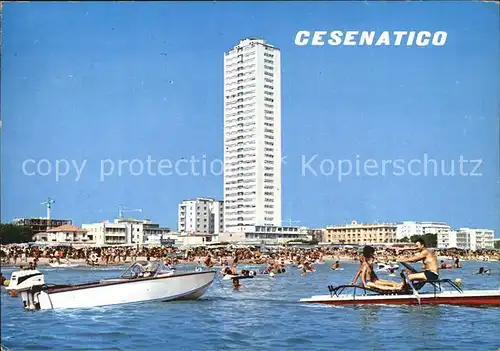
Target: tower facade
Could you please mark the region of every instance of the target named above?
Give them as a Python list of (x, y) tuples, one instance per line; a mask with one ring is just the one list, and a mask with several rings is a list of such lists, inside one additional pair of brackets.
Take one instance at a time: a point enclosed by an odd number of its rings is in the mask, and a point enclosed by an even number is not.
[(280, 53), (279, 49), (268, 44), (262, 39), (248, 38), (242, 40), (232, 49), (224, 54), (224, 231), (244, 231), (248, 226), (263, 225), (281, 226), (281, 104)]

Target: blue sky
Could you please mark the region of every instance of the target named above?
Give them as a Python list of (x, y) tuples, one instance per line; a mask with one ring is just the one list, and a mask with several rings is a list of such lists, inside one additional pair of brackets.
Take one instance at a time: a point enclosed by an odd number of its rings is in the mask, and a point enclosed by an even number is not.
[[(73, 219), (77, 224), (114, 217), (118, 205), (144, 209), (144, 216), (176, 229), (177, 204), (184, 199), (200, 196), (222, 197), (222, 176), (176, 176), (116, 174), (100, 181), (100, 160), (156, 159), (223, 158), (223, 53), (248, 36), (260, 36), (282, 50), (282, 146), (288, 162), (283, 166), (283, 219), (300, 220), (302, 225), (319, 226), (349, 222), (392, 222), (406, 220), (446, 221), (454, 227), (488, 227), (500, 232), (499, 167), (499, 58), (498, 5), (490, 3), (410, 2), (268, 3), (31, 3), (4, 3), (3, 11), (2, 86), (2, 222), (17, 217), (46, 215), (42, 203), (49, 195), (56, 200), (52, 217)], [(385, 175), (350, 174), (339, 180), (337, 171), (332, 176), (301, 174), (301, 157), (308, 159), (318, 153), (318, 160), (382, 160), (431, 158), (458, 165), (460, 156), (467, 160), (482, 159), (481, 176), (392, 175), (390, 167)], [(449, 39), (444, 47), (298, 47), (293, 42), (298, 30), (447, 30)], [(23, 174), (22, 165), (26, 159), (70, 160), (87, 161), (78, 182), (74, 169), (57, 182), (53, 173), (47, 176)], [(472, 165), (463, 169), (471, 173)]]

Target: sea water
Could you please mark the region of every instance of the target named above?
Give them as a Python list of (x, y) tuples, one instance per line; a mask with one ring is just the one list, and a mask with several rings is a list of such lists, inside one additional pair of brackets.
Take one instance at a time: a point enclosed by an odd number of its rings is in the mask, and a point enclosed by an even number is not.
[[(344, 263), (344, 271), (331, 271), (329, 263), (315, 266), (316, 271), (301, 277), (299, 269), (288, 265), (286, 273), (272, 278), (264, 274), (240, 282), (245, 286), (239, 291), (232, 291), (232, 281), (223, 281), (218, 277), (206, 294), (199, 301), (173, 302), (155, 302), (84, 309), (24, 311), (20, 297), (10, 297), (2, 288), (1, 303), (2, 345), (11, 350), (231, 350), (468, 350), (497, 350), (500, 346), (500, 308), (484, 308), (445, 306), (332, 306), (298, 303), (299, 298), (328, 294), (327, 285), (350, 283), (357, 267), (356, 263)], [(500, 262), (463, 262), (463, 269), (442, 270), (440, 276), (454, 280), (460, 277), (463, 289), (500, 289)], [(124, 267), (58, 269), (41, 267), (47, 283), (74, 283), (118, 276)], [(475, 274), (481, 265), (492, 268), (492, 275)], [(186, 265), (178, 269), (194, 271), (195, 267)], [(4, 268), (1, 272), (8, 278), (12, 270)]]

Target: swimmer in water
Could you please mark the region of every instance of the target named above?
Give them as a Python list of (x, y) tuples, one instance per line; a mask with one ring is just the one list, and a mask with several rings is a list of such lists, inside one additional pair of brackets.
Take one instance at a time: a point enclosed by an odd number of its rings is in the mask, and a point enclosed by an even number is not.
[(205, 266), (208, 268), (210, 268), (214, 266), (214, 264), (211, 260), (211, 255), (209, 254), (204, 262)]
[(233, 280), (233, 290), (237, 290), (236, 291), (243, 287), (243, 286), (244, 285), (240, 284), (239, 279), (235, 278)]
[(449, 269), (453, 268), (452, 266), (447, 264), (442, 260), (441, 260), (439, 269)]
[(302, 277), (305, 277), (307, 274), (308, 269), (306, 264), (304, 264), (301, 270), (302, 271), (301, 274)]
[(490, 272), (490, 270), (484, 267), (480, 267), (478, 272), (475, 274), (489, 274)]
[(226, 267), (221, 271), (222, 275), (232, 274), (232, 271), (230, 267)]
[(332, 265), (331, 269), (334, 270), (339, 269), (340, 267), (339, 261), (337, 261)]

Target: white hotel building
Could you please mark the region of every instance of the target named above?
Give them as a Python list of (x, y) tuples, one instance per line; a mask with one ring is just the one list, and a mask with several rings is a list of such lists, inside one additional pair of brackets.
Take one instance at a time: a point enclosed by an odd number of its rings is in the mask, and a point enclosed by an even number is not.
[(281, 87), (280, 70), (280, 50), (268, 44), (262, 39), (246, 38), (224, 55), (224, 217), (224, 232), (243, 232), (259, 226), (281, 226)]
[(447, 223), (439, 222), (422, 222), (408, 221), (404, 221), (397, 225), (396, 234), (396, 239), (400, 240), (406, 237), (409, 238), (412, 236), (417, 235), (421, 236), (428, 234), (436, 234), (438, 237), (438, 245), (439, 243), (440, 234), (445, 234), (451, 232), (451, 227)]
[(485, 229), (461, 228), (457, 230), (446, 233), (438, 234), (438, 248), (456, 248), (475, 251), (483, 249), (494, 249), (494, 230)]
[(82, 229), (86, 231), (89, 241), (98, 246), (111, 245), (147, 245), (152, 240), (154, 241), (159, 238), (164, 238), (170, 234), (170, 229), (160, 227), (159, 224), (155, 224), (148, 220), (130, 219), (126, 218), (114, 219), (114, 222), (105, 221), (96, 223), (82, 224)]
[(223, 205), (223, 201), (218, 201), (212, 198), (198, 198), (190, 200), (184, 200), (182, 203), (178, 205), (178, 231), (181, 233), (195, 233), (218, 234), (223, 231), (224, 226)]

